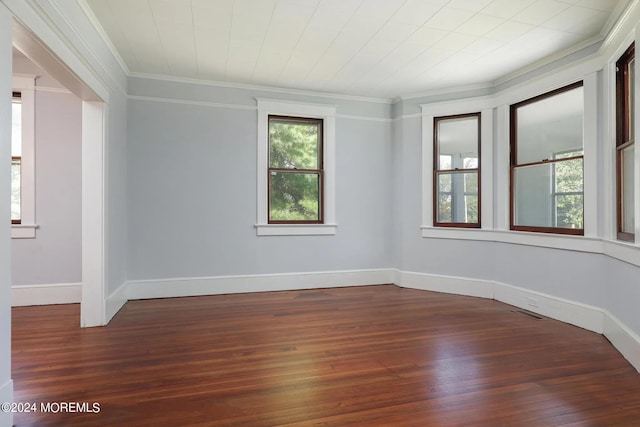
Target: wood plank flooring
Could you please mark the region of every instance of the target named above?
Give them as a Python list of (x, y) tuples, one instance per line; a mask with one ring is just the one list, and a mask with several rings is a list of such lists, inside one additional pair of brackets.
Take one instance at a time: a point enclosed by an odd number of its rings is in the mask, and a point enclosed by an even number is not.
[(13, 308), (13, 374), (16, 402), (99, 402), (100, 413), (15, 413), (15, 426), (327, 426), (350, 425), (377, 426), (445, 426), (468, 425), (491, 426), (640, 426), (640, 375), (602, 336), (546, 318), (536, 319), (519, 312), (513, 307), (494, 301), (379, 285), (362, 287), (153, 300), (128, 302), (107, 327), (79, 329), (79, 305)]

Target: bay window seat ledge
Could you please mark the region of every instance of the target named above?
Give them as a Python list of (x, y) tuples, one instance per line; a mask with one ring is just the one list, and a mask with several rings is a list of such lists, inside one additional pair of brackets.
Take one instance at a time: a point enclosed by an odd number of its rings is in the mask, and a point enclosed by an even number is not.
[(598, 238), (548, 233), (489, 229), (464, 229), (449, 227), (437, 227), (421, 226), (422, 237), (427, 238), (437, 238), (444, 239), (490, 241), (531, 246), (535, 246), (569, 250), (593, 253), (604, 253), (603, 239)]

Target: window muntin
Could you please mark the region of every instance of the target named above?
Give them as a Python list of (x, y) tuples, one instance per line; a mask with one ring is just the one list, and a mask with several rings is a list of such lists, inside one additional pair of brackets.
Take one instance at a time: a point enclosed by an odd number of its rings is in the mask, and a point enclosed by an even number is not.
[(583, 122), (584, 100), (582, 81), (554, 91), (511, 105), (511, 195), (510, 226), (512, 230), (584, 235), (583, 166)]
[(323, 224), (323, 213), (323, 119), (317, 119), (269, 115), (268, 120), (269, 133), (268, 162), (268, 223), (273, 224)]
[(21, 180), (22, 158), (22, 109), (21, 94), (18, 92), (12, 92), (12, 126), (11, 149), (11, 221), (12, 224), (21, 224), (22, 212), (22, 197)]
[(434, 226), (480, 228), (480, 113), (459, 115), (434, 118), (434, 216)]
[(616, 179), (617, 193), (617, 236), (618, 240), (635, 241), (635, 210), (634, 205), (635, 201), (634, 174), (634, 119), (635, 101), (634, 97), (635, 83), (635, 47), (633, 43), (616, 63), (616, 165), (617, 175)]

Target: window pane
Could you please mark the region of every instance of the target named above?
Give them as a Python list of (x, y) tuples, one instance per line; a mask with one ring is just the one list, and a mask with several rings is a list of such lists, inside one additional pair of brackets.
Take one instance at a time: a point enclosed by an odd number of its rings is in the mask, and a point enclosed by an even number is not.
[(450, 155), (440, 155), (439, 158), (439, 169), (444, 170), (449, 170), (453, 168), (452, 165), (452, 156)]
[(583, 160), (581, 159), (576, 159), (553, 163), (552, 166), (554, 170), (555, 178), (555, 193), (578, 192), (583, 193)]
[(533, 165), (514, 168), (513, 176), (514, 194), (514, 225), (519, 226), (542, 227), (553, 227), (579, 229), (583, 229), (583, 159), (575, 159), (558, 162)]
[(452, 190), (452, 179), (453, 173), (442, 173), (438, 175), (438, 188), (440, 193), (450, 193)]
[(553, 158), (553, 153), (572, 151), (583, 151), (583, 87), (578, 87), (538, 101), (518, 107), (516, 111), (517, 117), (517, 164), (531, 163)]
[(11, 217), (12, 221), (21, 219), (21, 163), (20, 159), (12, 159), (11, 168)]
[(478, 223), (478, 195), (465, 195), (465, 211), (467, 216), (465, 222), (470, 223)]
[[(479, 145), (478, 140), (478, 116), (469, 117), (442, 119), (437, 119), (437, 136), (438, 152), (440, 156), (440, 163), (438, 168), (442, 170), (458, 168), (477, 168), (478, 150)], [(448, 157), (449, 162), (443, 162), (444, 155)]]
[(22, 157), (22, 105), (19, 99), (13, 98), (12, 103), (12, 150), (11, 155), (14, 157)]
[(439, 193), (438, 198), (439, 201), (437, 214), (438, 218), (438, 222), (445, 223), (449, 223), (453, 222), (452, 219), (452, 198), (450, 193)]
[(306, 123), (281, 119), (271, 119), (269, 122), (269, 167), (274, 168), (307, 169), (320, 169), (319, 161), (320, 139), (320, 128), (321, 124), (318, 122), (312, 122)]
[(320, 173), (281, 172), (271, 171), (270, 176), (270, 221), (320, 221)]
[(463, 160), (463, 168), (468, 169), (473, 169), (478, 168), (478, 158), (476, 157), (465, 157)]
[(578, 229), (583, 229), (583, 194), (558, 194), (555, 199), (556, 206), (555, 211), (555, 227)]
[(634, 206), (634, 145), (631, 145), (620, 151), (621, 159), (621, 192), (622, 228), (621, 232), (631, 233), (635, 233)]
[(458, 172), (444, 173), (437, 174), (438, 191), (437, 198), (438, 202), (437, 213), (437, 222), (444, 223), (478, 223), (478, 172)]

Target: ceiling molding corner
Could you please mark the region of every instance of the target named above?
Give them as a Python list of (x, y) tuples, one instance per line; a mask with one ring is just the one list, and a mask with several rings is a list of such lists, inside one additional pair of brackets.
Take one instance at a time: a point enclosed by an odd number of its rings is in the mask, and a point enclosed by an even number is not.
[(109, 37), (90, 7), (86, 0), (75, 0), (83, 11), (96, 31), (108, 48), (120, 66), (124, 74), (128, 76), (130, 74), (130, 70), (126, 63)]

